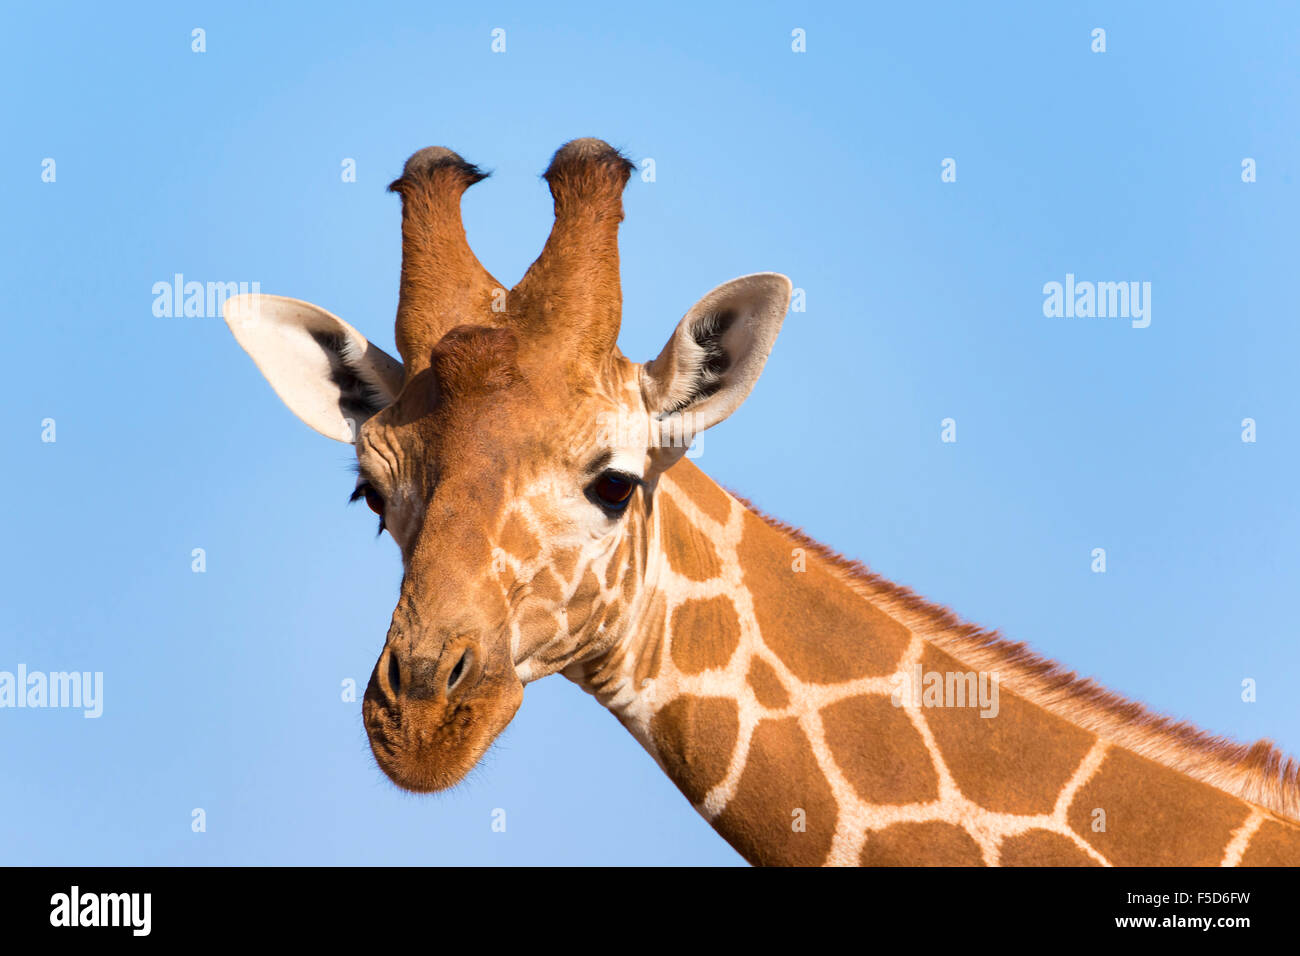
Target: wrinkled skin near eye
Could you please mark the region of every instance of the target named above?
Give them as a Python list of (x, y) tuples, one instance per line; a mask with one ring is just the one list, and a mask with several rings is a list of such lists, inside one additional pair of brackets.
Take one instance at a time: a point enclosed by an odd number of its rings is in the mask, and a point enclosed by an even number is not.
[(639, 482), (633, 477), (616, 471), (606, 471), (599, 476), (589, 489), (589, 493), (603, 507), (612, 512), (622, 512), (626, 507)]

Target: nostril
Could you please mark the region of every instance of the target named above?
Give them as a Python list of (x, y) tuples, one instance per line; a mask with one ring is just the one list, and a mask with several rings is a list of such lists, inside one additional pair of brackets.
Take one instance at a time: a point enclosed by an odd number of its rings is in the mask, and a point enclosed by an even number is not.
[(467, 648), (462, 654), (457, 662), (454, 666), (449, 674), (447, 688), (449, 693), (459, 682), (469, 664), (470, 658), (470, 652)]
[(399, 696), (401, 688), (400, 671), (396, 654), (390, 652), (388, 662), (387, 675), (391, 690), (394, 696)]

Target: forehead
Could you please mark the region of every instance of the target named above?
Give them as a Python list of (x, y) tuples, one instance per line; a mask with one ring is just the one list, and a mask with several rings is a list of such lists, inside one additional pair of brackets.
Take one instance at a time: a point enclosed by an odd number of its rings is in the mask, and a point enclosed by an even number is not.
[(364, 425), (358, 455), (369, 445), (390, 451), (419, 451), (440, 456), (468, 452), (495, 459), (506, 448), (517, 454), (533, 451), (552, 456), (567, 452), (587, 458), (609, 446), (607, 419), (630, 413), (640, 403), (634, 366), (618, 355), (601, 368), (565, 362), (558, 357), (522, 349), (513, 330), (462, 325), (448, 332), (433, 349), (429, 366), (409, 379), (397, 400)]

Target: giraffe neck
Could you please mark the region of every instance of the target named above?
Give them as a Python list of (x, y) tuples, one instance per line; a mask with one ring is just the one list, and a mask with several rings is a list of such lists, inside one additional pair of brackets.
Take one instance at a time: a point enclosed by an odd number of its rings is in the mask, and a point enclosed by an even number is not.
[(1004, 682), (1005, 674), (975, 671), (912, 620), (903, 606), (873, 600), (824, 550), (759, 516), (684, 459), (661, 477), (649, 526), (645, 578), (628, 633), (611, 650), (567, 673), (610, 708), (655, 758), (695, 808), (750, 862), (761, 864), (1046, 865), (1300, 863), (1300, 825), (1143, 755), (1120, 734), (1100, 731), (1055, 712)]

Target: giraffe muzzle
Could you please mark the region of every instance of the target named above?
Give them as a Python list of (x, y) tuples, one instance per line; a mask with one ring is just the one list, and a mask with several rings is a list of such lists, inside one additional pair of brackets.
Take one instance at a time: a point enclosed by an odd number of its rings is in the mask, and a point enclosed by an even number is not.
[(522, 686), (511, 667), (492, 668), (482, 643), (472, 637), (459, 637), (446, 641), (436, 656), (406, 652), (389, 643), (378, 659), (363, 700), (363, 718), (373, 754), (384, 773), (401, 788), (417, 792), (433, 792), (456, 785), (474, 765), (513, 716), (522, 700)]

